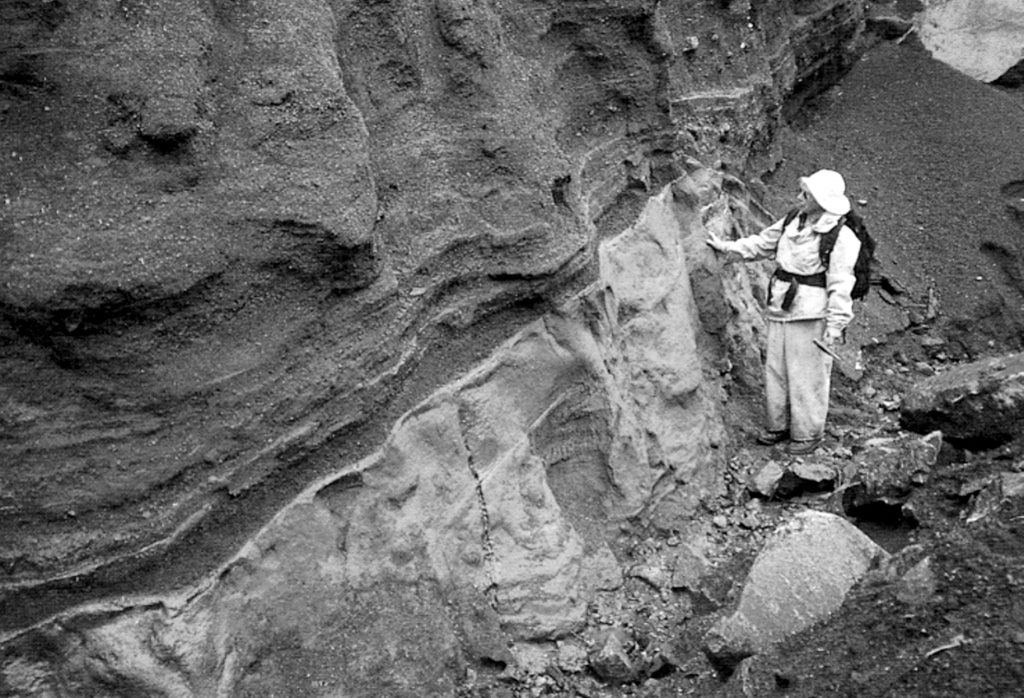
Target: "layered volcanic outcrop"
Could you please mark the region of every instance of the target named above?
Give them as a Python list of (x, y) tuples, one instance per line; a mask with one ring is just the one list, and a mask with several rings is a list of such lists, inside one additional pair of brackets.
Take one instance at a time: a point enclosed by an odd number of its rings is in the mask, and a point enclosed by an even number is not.
[(640, 209), (633, 204), (680, 174), (683, 155), (717, 156), (740, 166), (750, 157), (764, 157), (784, 99), (800, 86), (828, 78), (847, 57), (861, 20), (857, 2), (701, 3), (685, 8), (646, 2), (500, 4), (484, 2), (310, 2), (296, 3), (53, 2), (5, 4), (0, 72), (3, 201), (0, 303), (2, 479), (4, 626), (18, 627), (88, 594), (178, 585), (208, 572), (309, 482), (375, 451), (398, 416), (443, 383), (460, 375), (515, 330), (596, 279), (596, 242), (602, 234), (622, 230)]
[[(0, 6), (0, 664), (0, 693), (17, 695), (450, 695), (468, 691), (474, 672), (546, 671), (542, 655), (581, 629), (597, 598), (632, 574), (657, 585), (654, 572), (623, 569), (630, 529), (674, 539), (671, 577), (696, 587), (708, 564), (700, 545), (735, 473), (728, 446), (753, 424), (743, 399), (759, 381), (765, 267), (724, 265), (703, 244), (708, 231), (735, 238), (766, 224), (800, 174), (823, 165), (841, 168), (905, 294), (874, 293), (851, 328), (853, 340), (880, 346), (882, 332), (934, 319), (937, 307), (958, 313), (946, 330), (949, 350), (974, 355), (992, 338), (1020, 343), (1020, 163), (1000, 127), (1020, 121), (1017, 102), (940, 65), (910, 43), (883, 46), (861, 62), (865, 8), (852, 0), (547, 1), (411, 0), (208, 2), (57, 0)], [(603, 667), (614, 678), (615, 643), (607, 638)], [(953, 84), (972, 109), (940, 99)], [(801, 135), (823, 104), (820, 134)]]
[[(171, 592), (109, 595), (7, 636), (7, 685), (20, 696), (42, 688), (87, 693), (112, 685), (159, 695), (399, 695), (452, 695), (461, 678), (474, 666), (514, 666), (520, 659), (516, 643), (553, 640), (581, 630), (594, 593), (622, 585), (617, 525), (629, 519), (649, 521), (666, 529), (685, 531), (700, 503), (721, 494), (725, 435), (722, 407), (729, 357), (755, 346), (762, 327), (749, 288), (758, 271), (722, 267), (702, 241), (707, 232), (751, 223), (742, 191), (723, 192), (721, 176), (699, 168), (653, 198), (636, 225), (599, 245), (599, 276), (585, 291), (523, 328), (465, 376), (437, 391), (404, 415), (375, 452), (306, 487), (233, 556), (197, 583)], [(694, 300), (696, 291), (720, 300), (707, 325)]]

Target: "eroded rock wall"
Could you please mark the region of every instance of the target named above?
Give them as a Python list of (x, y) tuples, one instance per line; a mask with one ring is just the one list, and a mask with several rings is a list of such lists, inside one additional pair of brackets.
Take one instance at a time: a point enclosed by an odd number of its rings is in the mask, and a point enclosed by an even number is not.
[[(235, 557), (200, 583), (171, 595), (111, 598), (70, 611), (5, 640), (0, 685), (15, 695), (81, 695), (112, 688), (148, 695), (301, 695), (400, 696), (451, 695), (469, 666), (515, 664), (518, 643), (559, 638), (581, 629), (595, 592), (621, 586), (623, 574), (615, 552), (621, 522), (638, 518), (683, 531), (696, 507), (721, 495), (726, 435), (722, 408), (730, 341), (761, 328), (748, 286), (761, 281), (758, 268), (724, 266), (703, 244), (709, 228), (721, 233), (751, 225), (743, 189), (722, 190), (723, 176), (705, 169), (695, 169), (651, 199), (635, 226), (599, 245), (599, 277), (584, 291), (522, 329), (464, 377), (440, 389), (402, 416), (379, 449), (358, 462), (337, 464), (337, 473), (313, 484), (279, 512)], [(694, 289), (718, 295), (726, 321), (705, 328), (695, 301)], [(716, 271), (695, 282), (690, 270)]]
[[(0, 527), (1, 627), (22, 628), (74, 604), (114, 595), (186, 588), (220, 565), (310, 483), (379, 452), (397, 420), (434, 391), (478, 365), (496, 346), (596, 281), (598, 231), (617, 216), (631, 195), (653, 193), (683, 173), (686, 154), (742, 166), (767, 154), (783, 100), (847, 59), (860, 21), (859, 2), (571, 2), (343, 1), (170, 3), (166, 0), (4, 3), (0, 28), (0, 186), (0, 355)], [(618, 370), (620, 401), (640, 401), (636, 441), (590, 443), (594, 455), (558, 459), (565, 443), (621, 424), (616, 399), (592, 399), (589, 372), (535, 429), (548, 446), (526, 461), (555, 497), (587, 468), (615, 474), (594, 517), (640, 511), (667, 520), (684, 519), (695, 495), (678, 483), (715, 484), (704, 442), (714, 437), (714, 392), (698, 379), (706, 368), (692, 353), (703, 342), (728, 349), (743, 332), (720, 319), (719, 333), (624, 324), (637, 340), (617, 358), (625, 366), (653, 365), (634, 378)], [(656, 312), (713, 315), (701, 302), (721, 303), (698, 284), (692, 298), (680, 289)], [(716, 371), (749, 373), (757, 359), (748, 352), (717, 358)], [(643, 287), (618, 289), (617, 302), (635, 311), (646, 303)], [(670, 376), (658, 364), (670, 352), (688, 368)], [(706, 220), (727, 226), (733, 212), (722, 203)], [(600, 550), (595, 536), (577, 544)]]

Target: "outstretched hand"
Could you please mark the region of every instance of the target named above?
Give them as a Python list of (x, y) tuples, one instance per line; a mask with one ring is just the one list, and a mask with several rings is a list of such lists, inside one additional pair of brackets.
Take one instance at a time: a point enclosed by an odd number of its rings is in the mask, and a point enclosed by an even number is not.
[(717, 251), (723, 252), (727, 250), (727, 242), (718, 236), (713, 232), (709, 232), (709, 236), (706, 241), (707, 245)]

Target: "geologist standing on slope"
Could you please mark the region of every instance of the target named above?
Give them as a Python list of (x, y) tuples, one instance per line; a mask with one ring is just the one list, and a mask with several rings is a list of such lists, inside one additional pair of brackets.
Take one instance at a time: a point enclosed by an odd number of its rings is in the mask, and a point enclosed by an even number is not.
[[(757, 438), (759, 444), (774, 445), (790, 439), (787, 451), (795, 456), (812, 453), (823, 440), (829, 401), (832, 356), (817, 345), (815, 339), (830, 348), (842, 339), (845, 328), (853, 318), (852, 290), (855, 282), (854, 268), (861, 244), (856, 234), (843, 222), (851, 207), (845, 192), (845, 181), (839, 173), (831, 170), (821, 170), (800, 180), (800, 203), (798, 209), (757, 234), (730, 241), (711, 233), (706, 243), (716, 251), (737, 254), (746, 262), (775, 256), (778, 265), (770, 280), (766, 312), (767, 328), (767, 353), (765, 363), (767, 427)], [(826, 266), (820, 253), (822, 237), (841, 225)]]

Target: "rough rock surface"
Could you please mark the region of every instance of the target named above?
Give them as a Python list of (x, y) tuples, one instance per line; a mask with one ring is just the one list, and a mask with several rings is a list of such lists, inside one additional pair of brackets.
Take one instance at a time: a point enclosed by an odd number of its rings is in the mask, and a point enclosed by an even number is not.
[(849, 481), (843, 494), (843, 507), (846, 513), (855, 516), (871, 507), (893, 507), (897, 509), (908, 500), (913, 490), (926, 482), (937, 462), (943, 441), (942, 432), (933, 432), (923, 437), (912, 434), (906, 434), (900, 437), (877, 437), (867, 440), (858, 454), (854, 471), (848, 474)]
[[(4, 534), (2, 626), (33, 628), (3, 634), (1, 692), (182, 695), (335, 694), (448, 695), (476, 668), (530, 663), (509, 637), (545, 637), (578, 626), (587, 589), (620, 584), (612, 532), (592, 524), (601, 506), (611, 522), (652, 487), (635, 520), (672, 528), (716, 493), (715, 409), (691, 442), (679, 442), (668, 423), (704, 410), (721, 381), (749, 381), (757, 372), (756, 269), (723, 278), (703, 248), (700, 224), (737, 235), (759, 223), (740, 181), (688, 166), (679, 153), (699, 154), (729, 170), (766, 155), (781, 104), (799, 104), (848, 64), (847, 41), (857, 34), (859, 3), (707, 1), (679, 7), (653, 3), (530, 4), (528, 18), (500, 3), (301, 3), (284, 12), (267, 4), (183, 6), (160, 3), (6, 3), (0, 10), (0, 92), (0, 141), (18, 145), (0, 163), (5, 199), (0, 225), (0, 259), (16, 284), (0, 310), (2, 483), (20, 488), (0, 501)], [(627, 303), (608, 311), (610, 291), (560, 304), (597, 276), (597, 243), (631, 224), (647, 195), (687, 169), (651, 219), (687, 221), (683, 246), (701, 329), (662, 328), (643, 280), (617, 279)], [(485, 384), (518, 371), (485, 358), (514, 331), (527, 353), (498, 352), (576, 379), (578, 358), (548, 355), (580, 313), (601, 332), (631, 326), (639, 341), (596, 341), (615, 390), (579, 386), (501, 456), (479, 434), (513, 435), (522, 425)], [(985, 193), (1016, 202), (1012, 148), (996, 149), (981, 174), (948, 143), (927, 147), (936, 125), (956, 117), (926, 99), (903, 135), (936, 162), (925, 177), (884, 171), (886, 194), (941, 187), (950, 197), (922, 208), (952, 222), (968, 197), (984, 230), (994, 230)], [(937, 94), (934, 68), (916, 56), (891, 52), (854, 72), (856, 94), (880, 74), (869, 113), (838, 114), (883, 125), (870, 134), (826, 128), (830, 160), (878, 164), (880, 153), (861, 144), (893, 143), (888, 121), (919, 96)], [(150, 241), (210, 276), (179, 295), (188, 278), (135, 254)], [(965, 89), (987, 108), (964, 117), (1016, 135), (1014, 112)], [(1014, 283), (1014, 246), (996, 237), (980, 249)], [(604, 419), (614, 413), (638, 420), (611, 430), (634, 453), (605, 455)], [(697, 587), (702, 566), (693, 555), (672, 568), (681, 588)], [(793, 148), (778, 183), (819, 164)], [(619, 246), (625, 270), (668, 258)], [(189, 241), (163, 229), (169, 210), (185, 217)], [(189, 73), (188, 42), (205, 42), (197, 81)], [(945, 125), (971, 151), (992, 146), (969, 131)], [(123, 102), (98, 74), (107, 67), (130, 88)], [(290, 180), (308, 161), (330, 169), (324, 179)], [(679, 310), (687, 294), (668, 283), (661, 304)], [(365, 159), (353, 117), (344, 90), (367, 126)], [(662, 355), (695, 340), (701, 360)], [(530, 387), (527, 412), (546, 401), (544, 380)], [(890, 204), (887, 222), (925, 214)], [(632, 231), (639, 244), (658, 248), (665, 237)], [(630, 377), (621, 364), (627, 355), (650, 369)], [(80, 233), (80, 252), (93, 269), (61, 247)], [(373, 208), (372, 235), (361, 237), (359, 215)], [(363, 175), (332, 169), (338, 162), (367, 164)], [(471, 388), (460, 380), (473, 366), (485, 383)], [(603, 485), (610, 472), (625, 478), (626, 491)], [(452, 501), (466, 516), (454, 525), (443, 505)], [(446, 487), (473, 485), (481, 504)], [(249, 122), (256, 127), (255, 156), (245, 150)], [(88, 280), (81, 289), (60, 276), (68, 270)], [(349, 184), (377, 199), (346, 199)], [(487, 482), (475, 478), (477, 458), (490, 469)], [(102, 137), (90, 140), (103, 100)], [(250, 72), (261, 60), (283, 75)], [(452, 537), (495, 534), (479, 545)], [(753, 508), (742, 535), (757, 534)], [(189, 30), (168, 33), (181, 14)], [(436, 529), (414, 527), (421, 513)]]
[[(849, 64), (863, 15), (859, 1), (698, 3), (684, 7), (646, 0), (588, 3), (388, 2), (125, 3), (104, 0), (86, 3), (4, 3), (0, 25), (0, 187), (3, 191), (0, 252), (0, 420), (4, 436), (0, 448), (0, 585), (6, 597), (1, 625), (14, 628), (91, 596), (182, 587), (219, 566), (307, 484), (376, 452), (399, 417), (439, 387), (461, 376), (515, 332), (596, 279), (598, 239), (620, 232), (636, 218), (642, 200), (682, 173), (684, 156), (700, 155), (736, 165), (766, 157), (784, 99), (829, 84), (837, 67)], [(697, 373), (676, 384), (678, 402), (650, 408), (655, 434), (696, 405), (679, 403)], [(690, 444), (665, 442), (663, 461), (673, 467)], [(673, 482), (700, 464), (684, 466), (657, 493), (675, 498)], [(651, 338), (684, 348), (687, 336)]]
[(743, 589), (735, 612), (719, 621), (705, 637), (705, 650), (712, 659), (724, 667), (732, 667), (741, 661), (826, 618), (841, 606), (848, 591), (873, 567), (886, 557), (887, 553), (849, 522), (835, 515), (806, 510), (775, 531), (755, 560)]
[(922, 433), (939, 429), (947, 439), (966, 445), (998, 445), (1021, 437), (1021, 426), (1024, 422), (1024, 354), (1015, 354), (962, 365), (918, 382), (907, 393), (901, 406), (901, 423), (910, 430)]
[[(622, 573), (605, 532), (631, 515), (680, 526), (701, 502), (718, 494), (721, 465), (718, 447), (725, 438), (719, 407), (722, 376), (706, 369), (719, 351), (700, 323), (688, 273), (688, 246), (709, 264), (715, 257), (702, 243), (707, 225), (732, 226), (744, 200), (721, 189), (722, 177), (700, 169), (651, 199), (635, 226), (601, 244), (599, 279), (583, 293), (523, 329), (467, 375), (433, 394), (400, 419), (381, 449), (307, 489), (189, 599), (124, 599), (117, 605), (60, 617), (12, 639), (8, 647), (40, 670), (44, 685), (71, 684), (87, 691), (103, 679), (81, 668), (119, 642), (130, 645), (115, 668), (121, 682), (217, 686), (233, 694), (255, 685), (313, 693), (320, 686), (368, 697), (385, 685), (389, 695), (443, 694), (468, 660), (512, 663), (509, 642), (562, 637), (580, 628), (593, 592), (622, 584)], [(84, 633), (83, 647), (63, 643), (56, 662), (31, 650), (44, 637), (61, 638), (60, 626), (102, 613), (116, 618)], [(171, 676), (151, 677), (150, 652), (181, 658)], [(735, 335), (758, 318), (737, 312), (727, 324)], [(160, 637), (157, 649), (135, 646), (154, 633)], [(693, 196), (682, 201), (673, 192), (685, 189)], [(403, 650), (389, 649), (401, 637)]]

